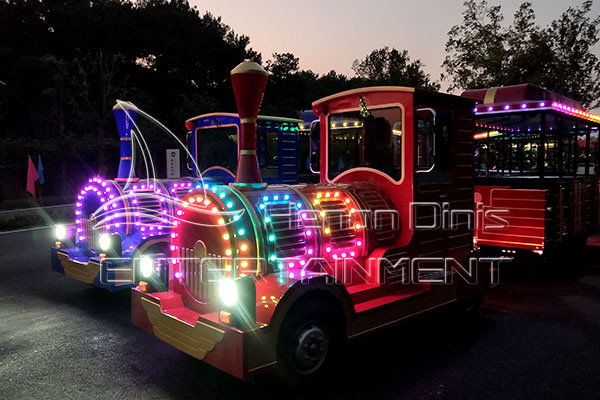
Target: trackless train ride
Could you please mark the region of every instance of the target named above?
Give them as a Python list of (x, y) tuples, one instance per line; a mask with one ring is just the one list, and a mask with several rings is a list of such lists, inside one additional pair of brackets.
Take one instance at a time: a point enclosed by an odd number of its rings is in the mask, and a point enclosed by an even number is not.
[[(159, 339), (242, 380), (279, 365), (297, 378), (321, 374), (341, 344), (412, 317), (455, 304), (473, 308), (490, 284), (498, 265), (478, 255), (490, 251), (503, 255), (524, 252), (543, 254), (568, 243), (581, 243), (599, 227), (600, 187), (597, 171), (599, 117), (584, 111), (574, 101), (530, 85), (469, 91), (457, 96), (403, 87), (371, 87), (342, 92), (317, 101), (301, 121), (258, 116), (268, 72), (254, 62), (243, 62), (230, 72), (238, 114), (209, 114), (186, 120), (188, 149), (211, 182), (199, 184), (199, 176), (175, 181), (153, 181), (152, 188), (128, 177), (131, 147), (122, 148), (123, 174), (113, 181), (93, 178), (78, 197), (76, 245), (68, 248), (60, 241), (52, 251), (54, 270), (98, 285), (98, 273), (112, 257), (98, 241), (107, 240), (115, 258), (137, 271), (131, 290), (132, 321)], [(136, 109), (115, 110), (122, 142), (129, 145), (127, 115)], [(129, 210), (126, 216), (112, 212), (110, 207)], [(96, 218), (109, 218), (99, 230)], [(162, 248), (147, 251), (159, 239)]]

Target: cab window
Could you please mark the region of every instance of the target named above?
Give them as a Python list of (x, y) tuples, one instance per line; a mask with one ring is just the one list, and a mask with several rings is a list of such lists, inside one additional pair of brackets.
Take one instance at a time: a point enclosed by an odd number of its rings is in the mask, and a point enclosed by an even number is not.
[(386, 174), (396, 181), (402, 180), (402, 137), (403, 133), (402, 118), (402, 110), (398, 107), (369, 110), (368, 115), (364, 116), (358, 111), (333, 114), (329, 116), (328, 137), (329, 142), (328, 159), (328, 178), (333, 179), (343, 172), (353, 168), (364, 167), (376, 169)]

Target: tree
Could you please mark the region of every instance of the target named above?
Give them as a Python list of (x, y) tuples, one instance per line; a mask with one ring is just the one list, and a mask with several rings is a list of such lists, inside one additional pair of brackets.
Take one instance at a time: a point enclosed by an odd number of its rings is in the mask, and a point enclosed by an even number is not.
[(530, 2), (522, 3), (515, 14), (512, 24), (507, 27), (502, 26), (503, 17), (500, 6), (491, 6), (485, 1), (467, 0), (462, 23), (451, 28), (446, 45), (447, 55), (442, 65), (445, 70), (441, 80), (450, 80), (449, 90), (455, 90), (479, 88), (527, 83), (532, 83), (573, 98), (592, 108), (600, 104), (600, 62), (592, 49), (598, 42), (599, 17), (590, 18), (592, 1), (585, 1), (580, 8), (568, 8), (560, 17), (543, 29), (535, 23), (535, 13)]
[(553, 62), (544, 82), (545, 85), (560, 93), (576, 99), (589, 107), (594, 108), (600, 105), (600, 61), (593, 51), (594, 46), (599, 42), (599, 36), (600, 17), (590, 18), (592, 0), (584, 2), (580, 8), (569, 7), (557, 20), (553, 21), (546, 31), (550, 41), (550, 46)]
[(374, 85), (393, 85), (417, 87), (433, 90), (439, 90), (440, 86), (437, 82), (432, 82), (429, 75), (423, 71), (424, 64), (419, 60), (411, 61), (407, 50), (399, 51), (395, 48), (389, 49), (387, 46), (380, 49), (375, 49), (362, 60), (354, 60), (352, 68), (358, 78)]

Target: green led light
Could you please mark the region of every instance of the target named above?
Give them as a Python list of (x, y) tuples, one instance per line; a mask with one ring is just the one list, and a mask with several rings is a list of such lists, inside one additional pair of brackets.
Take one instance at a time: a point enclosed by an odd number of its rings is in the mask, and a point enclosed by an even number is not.
[(245, 231), (244, 229), (240, 229), (239, 228), (238, 233), (240, 236), (244, 236), (245, 235)]
[(238, 221), (240, 218), (240, 216), (238, 215), (234, 215), (233, 218), (234, 221)]
[(275, 235), (271, 234), (270, 236), (269, 234), (269, 241), (273, 242), (274, 240), (275, 242)]
[(284, 268), (284, 264), (283, 263), (279, 263), (278, 266), (279, 269), (283, 269)]
[(277, 257), (276, 258), (276, 254), (275, 256), (274, 254), (270, 256), (270, 260), (273, 261), (275, 261)]
[(219, 195), (219, 196), (221, 199), (225, 198), (226, 194), (224, 192), (220, 192)]
[(226, 203), (227, 208), (231, 209), (233, 206), (233, 202), (230, 201)]
[(269, 223), (271, 222), (271, 218), (269, 217), (265, 217), (264, 221), (266, 222), (264, 223)]

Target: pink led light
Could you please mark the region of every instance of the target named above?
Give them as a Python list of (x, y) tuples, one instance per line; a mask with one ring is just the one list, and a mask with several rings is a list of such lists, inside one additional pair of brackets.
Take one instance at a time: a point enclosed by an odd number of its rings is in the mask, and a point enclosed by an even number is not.
[(356, 246), (359, 247), (363, 246), (362, 245), (362, 243), (360, 240), (356, 242)]
[(354, 257), (356, 255), (355, 251), (350, 251), (350, 256)]
[(79, 240), (81, 241), (85, 240), (85, 237), (83, 236), (79, 236)]
[(311, 255), (315, 252), (314, 251), (312, 248), (309, 248), (307, 251), (308, 254)]
[(337, 254), (333, 254), (332, 258), (335, 259), (339, 258), (338, 257)]
[(331, 247), (327, 246), (329, 247), (326, 247), (325, 251), (326, 249), (326, 252), (331, 252), (332, 248), (331, 250)]
[(305, 232), (306, 236), (310, 237), (312, 235), (312, 231), (308, 230)]
[(175, 245), (171, 245), (170, 248), (171, 251), (174, 251), (175, 249)]
[(292, 279), (296, 276), (295, 275), (294, 272), (290, 272), (289, 274), (289, 278)]
[(171, 237), (174, 238), (178, 237), (177, 236), (177, 234), (175, 233), (171, 233)]
[(175, 275), (174, 273), (176, 279), (177, 279), (181, 278), (182, 274), (178, 271), (176, 273), (175, 271)]
[(306, 274), (305, 270), (301, 270), (300, 274), (303, 278)]

